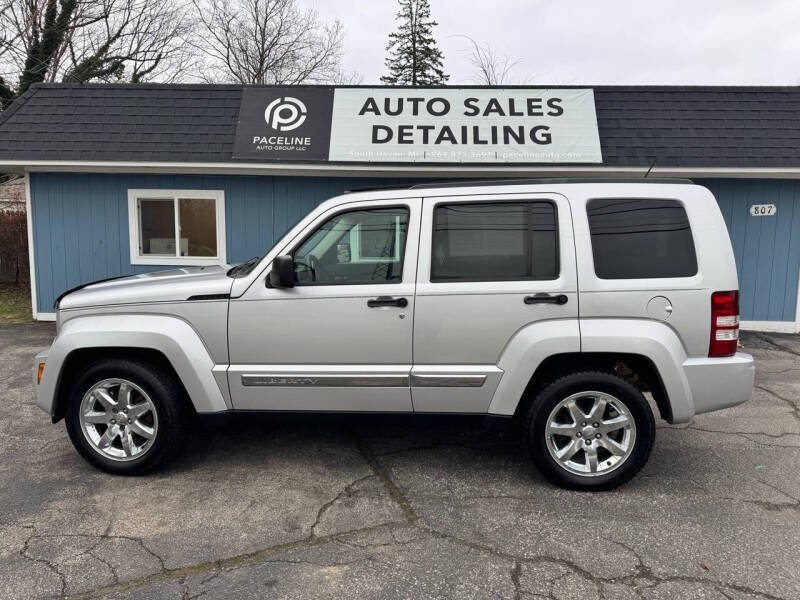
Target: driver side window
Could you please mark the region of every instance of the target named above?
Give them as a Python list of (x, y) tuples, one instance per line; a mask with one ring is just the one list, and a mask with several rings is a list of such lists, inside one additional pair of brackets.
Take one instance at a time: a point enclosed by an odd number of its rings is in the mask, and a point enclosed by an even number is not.
[(295, 271), (296, 285), (346, 285), (382, 283), (397, 283), (401, 282), (410, 209), (406, 207), (381, 208), (357, 210), (337, 214), (324, 223), (294, 251)]

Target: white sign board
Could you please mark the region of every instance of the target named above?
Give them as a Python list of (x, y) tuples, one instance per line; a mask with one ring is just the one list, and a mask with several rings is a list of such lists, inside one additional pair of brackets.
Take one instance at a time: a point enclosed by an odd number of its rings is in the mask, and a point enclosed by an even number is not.
[(330, 161), (452, 163), (602, 163), (593, 91), (589, 89), (510, 89), (426, 88), (389, 89), (383, 88), (342, 88), (334, 91), (329, 157)]
[(751, 216), (772, 216), (776, 214), (777, 209), (775, 204), (754, 204), (750, 206), (750, 212)]

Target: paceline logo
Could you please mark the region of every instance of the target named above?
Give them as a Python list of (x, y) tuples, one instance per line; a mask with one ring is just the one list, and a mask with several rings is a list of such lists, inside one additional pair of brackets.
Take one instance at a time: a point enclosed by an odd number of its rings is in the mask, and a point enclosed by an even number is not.
[(281, 98), (277, 98), (267, 105), (264, 115), (265, 120), (270, 127), (278, 131), (291, 131), (301, 126), (306, 119), (307, 113), (306, 105), (299, 99), (287, 96)]

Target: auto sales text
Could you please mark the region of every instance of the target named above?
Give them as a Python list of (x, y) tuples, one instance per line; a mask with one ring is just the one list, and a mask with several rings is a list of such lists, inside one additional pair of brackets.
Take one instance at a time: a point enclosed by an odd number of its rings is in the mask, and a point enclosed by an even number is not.
[[(515, 117), (559, 117), (565, 113), (561, 98), (553, 97), (545, 99), (538, 97), (530, 97), (520, 101), (514, 98), (492, 98), (482, 104), (479, 98), (464, 98), (461, 114), (465, 117), (472, 118), (489, 117), (495, 123), (488, 125), (466, 125), (402, 124), (395, 125), (373, 124), (371, 139), (372, 144), (396, 143), (400, 144), (499, 145), (534, 143), (538, 145), (552, 144), (552, 135), (549, 125), (539, 124), (533, 126), (516, 123), (505, 125), (497, 124), (496, 118)], [(425, 98), (421, 97), (395, 98), (386, 97), (381, 104), (373, 97), (368, 97), (359, 112), (359, 116), (372, 115), (379, 117), (386, 116), (419, 116), (442, 117), (450, 115), (452, 108), (449, 100), (442, 97)]]

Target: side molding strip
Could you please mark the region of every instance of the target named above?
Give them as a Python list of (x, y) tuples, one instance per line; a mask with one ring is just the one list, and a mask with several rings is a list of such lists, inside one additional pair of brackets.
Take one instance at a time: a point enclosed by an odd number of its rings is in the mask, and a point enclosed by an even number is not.
[(482, 387), (486, 380), (486, 375), (475, 374), (442, 375), (426, 374), (411, 374), (411, 387)]
[(482, 387), (485, 383), (487, 376), (482, 374), (413, 374), (409, 377), (405, 375), (374, 374), (346, 375), (320, 375), (310, 374), (306, 375), (288, 374), (246, 374), (241, 374), (241, 384), (246, 387), (408, 387), (429, 388)]
[(404, 375), (365, 374), (357, 375), (299, 375), (277, 374), (266, 375), (260, 374), (241, 374), (241, 381), (243, 386), (290, 387), (409, 387), (409, 377)]

